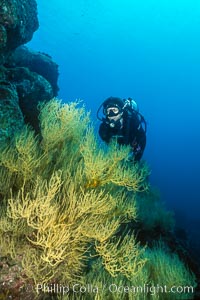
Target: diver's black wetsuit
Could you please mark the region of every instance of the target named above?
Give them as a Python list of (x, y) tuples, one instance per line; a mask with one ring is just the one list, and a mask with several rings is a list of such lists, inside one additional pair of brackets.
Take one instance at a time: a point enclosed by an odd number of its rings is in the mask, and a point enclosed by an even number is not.
[(123, 116), (123, 126), (121, 129), (117, 126), (113, 128), (110, 125), (106, 118), (101, 124), (99, 130), (99, 134), (103, 141), (107, 143), (109, 143), (112, 137), (116, 137), (117, 138), (117, 142), (122, 145), (129, 145), (132, 147), (134, 155), (134, 160), (138, 162), (141, 158), (146, 145), (146, 135), (144, 130), (142, 127), (139, 119), (137, 113), (132, 113), (131, 115), (128, 111), (124, 111)]

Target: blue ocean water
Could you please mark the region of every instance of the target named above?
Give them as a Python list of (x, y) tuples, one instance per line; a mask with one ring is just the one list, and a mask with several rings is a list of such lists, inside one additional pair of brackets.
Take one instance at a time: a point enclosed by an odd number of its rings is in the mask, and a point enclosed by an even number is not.
[(34, 50), (48, 53), (59, 65), (59, 98), (66, 102), (81, 98), (92, 113), (92, 117), (96, 122), (96, 111), (103, 100), (111, 95), (124, 98), (133, 97), (137, 102), (148, 123), (147, 146), (143, 157), (151, 167), (151, 183), (160, 190), (161, 198), (166, 203), (166, 207), (175, 211), (178, 222), (183, 223), (189, 229), (199, 226), (200, 219), (200, 86), (200, 0), (185, 1), (181, 0), (145, 0), (141, 1), (127, 0), (37, 0), (40, 26), (28, 46)]

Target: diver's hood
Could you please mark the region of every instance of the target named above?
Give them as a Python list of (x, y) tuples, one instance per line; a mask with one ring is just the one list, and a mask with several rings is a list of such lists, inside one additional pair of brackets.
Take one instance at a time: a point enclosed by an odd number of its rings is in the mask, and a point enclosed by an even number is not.
[[(121, 98), (115, 97), (110, 97), (108, 98), (102, 103), (97, 111), (97, 119), (99, 119), (101, 121), (105, 121), (105, 118), (103, 117), (99, 117), (99, 113), (102, 108), (103, 108), (103, 111), (102, 111), (105, 116), (106, 114), (106, 109), (108, 109), (110, 107), (117, 107), (119, 108), (119, 112), (121, 112), (122, 111), (124, 106), (124, 102)], [(107, 118), (106, 119), (107, 121)]]

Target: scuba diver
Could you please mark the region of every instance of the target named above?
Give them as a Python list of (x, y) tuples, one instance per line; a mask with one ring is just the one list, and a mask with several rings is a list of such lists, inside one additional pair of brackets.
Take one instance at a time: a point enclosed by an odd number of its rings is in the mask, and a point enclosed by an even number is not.
[[(101, 122), (99, 129), (99, 134), (102, 140), (109, 143), (113, 137), (117, 138), (117, 143), (120, 145), (130, 145), (132, 149), (129, 159), (135, 161), (139, 161), (143, 154), (146, 144), (146, 131), (147, 127), (146, 122), (144, 118), (139, 111), (137, 104), (134, 100), (130, 98), (126, 99), (122, 99), (117, 97), (109, 97), (101, 104), (97, 112), (97, 117)], [(103, 117), (99, 117), (99, 113), (102, 107)]]

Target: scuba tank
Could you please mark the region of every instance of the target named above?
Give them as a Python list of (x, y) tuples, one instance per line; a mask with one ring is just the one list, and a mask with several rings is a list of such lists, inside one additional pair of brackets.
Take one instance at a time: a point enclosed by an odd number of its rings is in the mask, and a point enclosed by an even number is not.
[(136, 112), (139, 112), (139, 109), (137, 104), (136, 101), (129, 97), (128, 99), (123, 99), (125, 104), (123, 108), (123, 109), (127, 107), (128, 108)]
[(140, 126), (142, 127), (145, 133), (146, 133), (147, 129), (147, 124), (145, 119), (141, 113), (139, 112), (139, 108), (137, 103), (136, 102), (136, 101), (129, 97), (128, 99), (123, 99), (125, 104), (123, 108), (123, 110), (126, 109), (130, 115), (134, 115), (133, 114), (137, 115), (140, 125), (139, 128), (138, 128), (139, 130)]

